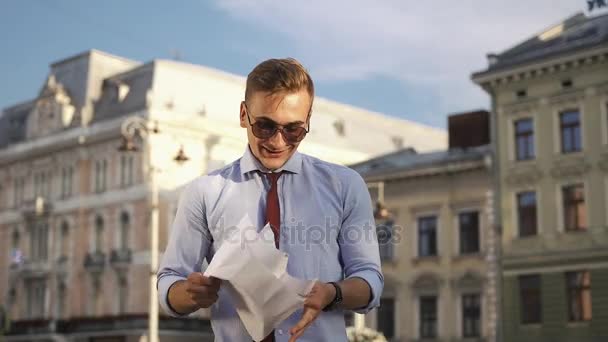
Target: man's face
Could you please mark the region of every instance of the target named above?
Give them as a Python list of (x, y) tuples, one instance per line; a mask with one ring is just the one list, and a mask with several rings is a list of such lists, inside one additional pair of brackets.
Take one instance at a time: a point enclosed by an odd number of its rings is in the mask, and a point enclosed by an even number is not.
[(296, 92), (288, 93), (279, 93), (271, 95), (266, 92), (254, 92), (247, 103), (241, 103), (240, 112), (240, 126), (247, 129), (248, 143), (253, 154), (265, 167), (271, 170), (281, 168), (297, 149), (299, 142), (291, 142), (285, 139), (284, 133), (279, 130), (273, 135), (268, 138), (259, 138), (253, 133), (251, 124), (259, 123), (266, 127), (278, 124), (283, 129), (290, 132), (297, 131), (299, 127), (308, 128), (309, 111), (311, 104), (311, 98), (306, 90), (302, 89)]

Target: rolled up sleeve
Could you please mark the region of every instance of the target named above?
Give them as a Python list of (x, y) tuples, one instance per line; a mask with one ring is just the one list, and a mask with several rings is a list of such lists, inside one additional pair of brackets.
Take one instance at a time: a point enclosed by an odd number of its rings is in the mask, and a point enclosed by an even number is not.
[(182, 316), (173, 310), (168, 301), (169, 290), (175, 282), (186, 279), (191, 272), (201, 272), (202, 264), (208, 252), (212, 240), (206, 223), (203, 199), (199, 190), (200, 178), (187, 185), (180, 197), (177, 213), (171, 228), (170, 238), (160, 264), (157, 279), (157, 286), (160, 305), (167, 314), (176, 317)]
[(344, 267), (344, 278), (360, 278), (367, 282), (371, 290), (371, 298), (367, 305), (354, 311), (364, 314), (379, 305), (384, 283), (384, 278), (382, 274), (376, 231), (370, 195), (362, 178), (355, 172), (349, 169), (349, 176), (344, 178), (348, 182), (344, 183), (344, 215), (339, 237), (341, 259)]

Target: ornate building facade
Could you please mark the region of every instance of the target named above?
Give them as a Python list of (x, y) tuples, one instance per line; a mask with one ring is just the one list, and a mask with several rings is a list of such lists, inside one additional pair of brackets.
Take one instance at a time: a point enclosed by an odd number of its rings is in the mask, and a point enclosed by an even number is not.
[[(53, 63), (46, 81), (35, 99), (3, 109), (0, 123), (0, 304), (12, 322), (6, 340), (71, 340), (136, 341), (147, 332), (150, 291), (151, 225), (158, 224), (159, 253), (166, 243), (181, 187), (194, 178), (240, 157), (246, 147), (246, 135), (238, 123), (238, 107), (244, 95), (245, 78), (201, 66), (159, 59), (145, 64), (93, 50)], [(338, 163), (353, 163), (406, 145), (425, 150), (444, 147), (447, 135), (441, 130), (317, 98), (314, 105), (310, 134), (300, 147), (301, 151)], [(160, 316), (160, 340), (212, 340), (211, 329), (203, 311), (188, 320), (175, 320)], [(135, 116), (143, 125), (132, 140), (124, 140), (121, 127)], [(139, 152), (121, 153), (118, 147), (136, 147)]]
[(489, 67), (473, 75), (473, 80), (489, 93), (492, 100), (492, 125), (497, 166), (494, 186), (497, 196), (497, 219), (502, 228), (502, 326), (500, 330), (505, 341), (598, 341), (608, 339), (608, 170), (608, 15), (590, 17), (578, 14), (499, 54), (488, 55)]
[(364, 177), (377, 204), (377, 230), (385, 282), (385, 287), (380, 308), (367, 316), (367, 324), (381, 331), (390, 341), (495, 341), (497, 297), (497, 264), (496, 253), (497, 235), (494, 230), (488, 116), (487, 112), (481, 111), (450, 116), (449, 131), (450, 149), (424, 153), (406, 149), (350, 166)]

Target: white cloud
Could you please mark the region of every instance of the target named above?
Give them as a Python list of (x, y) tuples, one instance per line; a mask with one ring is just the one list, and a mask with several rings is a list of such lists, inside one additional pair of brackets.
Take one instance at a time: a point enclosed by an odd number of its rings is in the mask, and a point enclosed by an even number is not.
[(489, 52), (499, 52), (586, 8), (586, 1), (558, 0), (537, 0), (483, 1), (479, 0), (443, 1), (365, 0), (316, 0), (300, 1), (262, 0), (258, 1), (238, 0), (218, 0), (217, 6), (235, 17), (271, 31), (281, 33), (294, 43), (298, 56), (306, 65), (317, 80), (364, 80), (376, 75), (398, 79), (409, 86), (415, 84), (436, 89), (439, 114), (483, 106), (488, 103), (487, 96), (469, 80), (470, 73), (486, 68), (485, 54)]

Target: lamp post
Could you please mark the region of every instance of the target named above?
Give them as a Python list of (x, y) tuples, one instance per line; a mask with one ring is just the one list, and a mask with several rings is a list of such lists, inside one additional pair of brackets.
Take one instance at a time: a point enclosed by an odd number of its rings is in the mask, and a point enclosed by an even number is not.
[[(150, 155), (149, 168), (149, 181), (151, 190), (150, 199), (150, 215), (149, 219), (150, 229), (150, 261), (149, 284), (149, 307), (148, 314), (149, 318), (148, 333), (148, 342), (158, 342), (159, 338), (158, 333), (158, 299), (156, 286), (159, 252), (159, 190), (156, 178), (156, 174), (160, 169), (153, 166)], [(122, 152), (130, 152), (139, 151), (133, 139), (139, 136), (143, 138), (147, 136), (151, 133), (159, 133), (157, 121), (153, 123), (143, 117), (137, 116), (132, 116), (123, 121), (121, 127), (122, 143), (118, 150)], [(190, 159), (185, 154), (182, 146), (174, 160), (180, 164)]]

